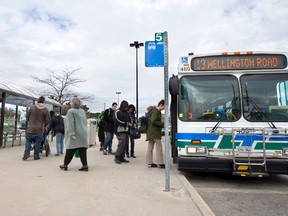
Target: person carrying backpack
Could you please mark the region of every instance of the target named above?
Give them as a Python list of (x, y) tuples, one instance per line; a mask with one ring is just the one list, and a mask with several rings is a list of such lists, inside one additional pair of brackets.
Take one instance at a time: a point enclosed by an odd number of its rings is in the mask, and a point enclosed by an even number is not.
[(103, 119), (105, 123), (104, 126), (104, 130), (106, 134), (106, 138), (103, 147), (103, 154), (106, 155), (109, 153), (109, 154), (113, 154), (112, 151), (112, 144), (114, 133), (114, 119), (113, 121), (114, 112), (117, 108), (117, 105), (119, 105), (115, 102), (113, 102), (111, 108), (106, 109), (104, 113), (104, 117)]
[(98, 136), (100, 144), (100, 151), (104, 150), (103, 149), (103, 147), (105, 140), (104, 125), (105, 123), (103, 117), (104, 119), (104, 112), (106, 111), (102, 111), (99, 115), (97, 120)]

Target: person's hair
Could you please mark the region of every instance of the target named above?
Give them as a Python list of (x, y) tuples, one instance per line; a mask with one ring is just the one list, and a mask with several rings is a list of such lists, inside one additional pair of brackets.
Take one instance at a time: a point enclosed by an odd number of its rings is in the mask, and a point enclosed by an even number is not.
[(112, 106), (116, 105), (117, 106), (118, 105), (115, 101), (114, 103), (113, 101)]
[(131, 107), (133, 110), (134, 113), (136, 109), (134, 105), (132, 104), (131, 103), (128, 107), (128, 111)]
[(44, 103), (45, 101), (45, 97), (41, 96), (40, 96), (38, 100), (38, 103)]
[(164, 99), (163, 99), (158, 102), (158, 106), (163, 105), (164, 107), (165, 103)]
[(52, 110), (49, 112), (51, 117), (56, 113)]
[(71, 100), (71, 107), (73, 108), (77, 108), (78, 110), (81, 106), (81, 102), (79, 98), (77, 97), (73, 97)]

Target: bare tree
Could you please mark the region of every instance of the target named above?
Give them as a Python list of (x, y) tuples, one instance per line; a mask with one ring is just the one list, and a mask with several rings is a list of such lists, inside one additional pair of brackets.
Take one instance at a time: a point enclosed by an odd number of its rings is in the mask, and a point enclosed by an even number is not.
[[(66, 68), (62, 70), (60, 71), (62, 72), (54, 71), (49, 71), (46, 78), (41, 78), (34, 76), (32, 76), (35, 81), (49, 86), (49, 88), (43, 91), (42, 90), (42, 95), (48, 96), (52, 98), (58, 102), (63, 106), (66, 102), (70, 101), (71, 97), (72, 97), (76, 95), (81, 95), (73, 90), (72, 91), (72, 87), (78, 87), (77, 83), (78, 84), (87, 81), (77, 77), (76, 74), (80, 69), (81, 68), (69, 69), (71, 68)], [(90, 96), (80, 98), (83, 100), (87, 99), (86, 100), (90, 98)]]

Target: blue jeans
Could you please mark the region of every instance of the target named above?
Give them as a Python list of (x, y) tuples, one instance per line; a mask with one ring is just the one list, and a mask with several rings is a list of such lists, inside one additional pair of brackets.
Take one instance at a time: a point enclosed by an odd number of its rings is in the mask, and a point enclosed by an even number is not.
[(108, 151), (112, 151), (112, 144), (113, 136), (114, 134), (110, 132), (106, 132), (106, 139), (104, 143), (103, 148), (105, 150), (107, 150), (108, 147)]
[(30, 155), (31, 146), (32, 142), (36, 143), (34, 145), (34, 156), (38, 157), (40, 152), (41, 144), (43, 138), (43, 134), (41, 133), (27, 133), (26, 138), (25, 148), (24, 155)]
[(63, 142), (64, 138), (64, 134), (60, 133), (62, 132), (57, 132), (56, 135), (56, 150), (57, 154), (63, 154), (63, 146), (64, 148)]
[(46, 156), (52, 155), (51, 154), (51, 150), (49, 145), (48, 136), (46, 136), (45, 141), (46, 152)]
[[(134, 132), (132, 129), (129, 135), (130, 139), (130, 148), (131, 146), (130, 152), (130, 156), (133, 156), (134, 154), (134, 149), (135, 143), (134, 136)], [(129, 143), (126, 148), (126, 155), (129, 155)]]

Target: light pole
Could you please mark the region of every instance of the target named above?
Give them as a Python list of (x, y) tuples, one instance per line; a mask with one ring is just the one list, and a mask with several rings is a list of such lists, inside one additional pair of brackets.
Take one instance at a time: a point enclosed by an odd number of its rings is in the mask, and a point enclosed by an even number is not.
[(136, 123), (138, 123), (138, 116), (139, 118), (138, 113), (138, 48), (140, 48), (140, 47), (145, 45), (142, 43), (137, 42), (139, 41), (134, 41), (134, 43), (130, 43), (130, 47), (135, 47), (136, 51)]
[(121, 94), (121, 92), (116, 92), (116, 93), (118, 97), (118, 105), (117, 103), (118, 107), (120, 106), (119, 103), (119, 94)]

